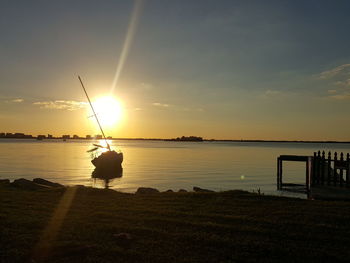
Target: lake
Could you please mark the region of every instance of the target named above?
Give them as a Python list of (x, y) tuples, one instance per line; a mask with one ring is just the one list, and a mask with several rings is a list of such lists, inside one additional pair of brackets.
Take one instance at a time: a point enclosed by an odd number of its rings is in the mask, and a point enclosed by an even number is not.
[[(266, 194), (282, 194), (276, 191), (276, 160), (278, 156), (283, 154), (296, 155), (311, 155), (318, 150), (350, 152), (350, 144), (330, 143), (280, 143), (258, 142), (186, 142), (122, 140), (112, 142), (112, 148), (119, 149), (124, 153), (123, 171), (123, 178), (115, 179), (110, 185), (112, 189), (125, 192), (135, 192), (137, 188), (141, 186), (158, 188), (160, 190), (172, 189), (176, 191), (180, 189), (191, 190), (193, 186), (197, 186), (218, 191), (234, 189), (239, 189), (251, 191), (259, 190)], [(81, 185), (102, 187), (102, 182), (94, 182), (91, 178), (91, 174), (94, 168), (92, 164), (90, 154), (85, 151), (92, 148), (93, 141), (81, 140), (46, 140), (40, 141), (27, 139), (0, 139), (0, 178), (13, 180), (20, 178), (32, 179), (38, 177), (68, 185)], [(284, 182), (305, 183), (305, 163), (284, 163)]]

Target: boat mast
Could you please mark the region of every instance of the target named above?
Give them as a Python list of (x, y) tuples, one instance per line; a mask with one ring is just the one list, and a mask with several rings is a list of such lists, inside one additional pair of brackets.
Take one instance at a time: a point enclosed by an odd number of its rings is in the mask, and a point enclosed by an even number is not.
[(107, 140), (101, 125), (98, 119), (92, 104), (86, 90), (82, 81), (80, 77), (81, 76), (78, 76), (79, 80), (84, 91), (89, 103), (92, 110), (100, 129), (107, 146), (107, 147), (110, 152), (110, 146)]

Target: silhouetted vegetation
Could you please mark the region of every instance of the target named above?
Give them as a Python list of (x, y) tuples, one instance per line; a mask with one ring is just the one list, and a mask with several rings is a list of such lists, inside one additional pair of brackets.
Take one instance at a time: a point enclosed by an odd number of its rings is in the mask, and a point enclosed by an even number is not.
[(171, 139), (167, 139), (166, 141), (198, 141), (196, 142), (200, 141), (200, 142), (204, 140), (202, 139), (204, 138), (195, 136), (191, 136), (185, 137), (187, 136), (181, 136), (183, 137), (179, 137)]

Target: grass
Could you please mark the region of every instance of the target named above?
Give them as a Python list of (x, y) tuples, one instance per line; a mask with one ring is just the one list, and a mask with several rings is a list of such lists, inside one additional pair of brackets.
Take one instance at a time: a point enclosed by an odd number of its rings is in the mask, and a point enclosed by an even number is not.
[[(233, 191), (218, 193), (165, 193), (150, 195), (139, 195), (119, 193), (111, 190), (84, 188), (79, 187), (46, 261), (51, 262), (256, 262), (333, 262), (350, 261), (350, 202), (340, 201), (313, 201), (257, 195), (239, 191)], [(32, 260), (33, 251), (64, 193), (65, 189), (60, 190), (28, 191), (3, 186), (0, 190), (0, 262), (23, 262)], [(128, 233), (131, 237), (130, 241), (118, 238), (118, 233)]]

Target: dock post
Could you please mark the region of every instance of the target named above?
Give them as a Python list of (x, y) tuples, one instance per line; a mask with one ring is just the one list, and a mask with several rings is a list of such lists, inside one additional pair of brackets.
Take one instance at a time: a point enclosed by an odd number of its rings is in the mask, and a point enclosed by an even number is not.
[(277, 190), (280, 190), (280, 157), (278, 157), (277, 160)]
[(312, 157), (308, 157), (308, 159), (306, 165), (306, 190), (308, 200), (310, 197), (310, 190), (311, 176), (313, 168), (312, 165), (313, 167), (312, 162), (313, 164), (313, 159)]

